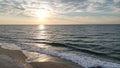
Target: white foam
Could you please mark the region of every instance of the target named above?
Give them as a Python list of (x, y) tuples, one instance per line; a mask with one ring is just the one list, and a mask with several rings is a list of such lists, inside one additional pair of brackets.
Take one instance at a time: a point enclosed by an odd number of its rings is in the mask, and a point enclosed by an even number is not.
[(104, 61), (94, 58), (86, 56), (82, 54), (77, 54), (70, 52), (60, 52), (56, 50), (55, 51), (53, 46), (52, 50), (50, 47), (48, 51), (48, 48), (47, 50), (44, 48), (32, 47), (34, 46), (30, 47), (25, 46), (25, 47), (26, 48), (22, 47), (23, 48), (26, 50), (33, 52), (35, 52), (49, 55), (61, 57), (61, 58), (69, 60), (80, 65), (84, 66), (86, 68), (96, 66), (101, 66), (105, 68), (120, 68), (120, 64), (111, 62)]
[(102, 61), (101, 60), (90, 57), (82, 55), (78, 55), (69, 53), (61, 53), (60, 56), (62, 58), (73, 61), (74, 62), (79, 64), (80, 65), (84, 66), (86, 68), (94, 66), (101, 66), (105, 68), (120, 68), (120, 64), (110, 62)]
[(14, 50), (21, 50), (21, 48), (14, 44), (8, 43), (0, 43), (0, 46), (5, 49)]

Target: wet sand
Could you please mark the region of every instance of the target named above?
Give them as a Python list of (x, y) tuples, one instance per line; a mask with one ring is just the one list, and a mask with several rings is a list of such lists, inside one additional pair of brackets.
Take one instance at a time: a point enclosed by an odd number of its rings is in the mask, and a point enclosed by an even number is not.
[[(0, 68), (83, 68), (83, 67), (71, 62), (67, 61), (68, 60), (63, 60), (56, 57), (48, 56), (46, 55), (39, 59), (39, 62), (33, 62), (29, 63), (25, 61), (27, 58), (21, 51), (17, 50), (12, 50), (4, 49), (0, 47)], [(43, 60), (45, 61), (42, 61)]]

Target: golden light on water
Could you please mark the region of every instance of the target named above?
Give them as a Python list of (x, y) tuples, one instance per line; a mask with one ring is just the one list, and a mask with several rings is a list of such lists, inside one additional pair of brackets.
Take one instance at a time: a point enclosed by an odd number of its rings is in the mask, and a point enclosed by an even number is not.
[(39, 25), (39, 27), (37, 27), (41, 30), (44, 30), (45, 29), (45, 25)]
[(38, 28), (39, 32), (37, 33), (36, 38), (41, 39), (46, 39), (47, 37), (45, 27), (45, 25), (39, 25)]
[(49, 62), (50, 61), (55, 62), (56, 59), (47, 55), (34, 52), (23, 51), (23, 52), (28, 58), (25, 60), (28, 62)]

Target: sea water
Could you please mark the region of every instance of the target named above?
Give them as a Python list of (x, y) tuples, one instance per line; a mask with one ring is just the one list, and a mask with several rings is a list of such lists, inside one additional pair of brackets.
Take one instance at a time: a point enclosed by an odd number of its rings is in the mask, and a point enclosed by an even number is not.
[(45, 54), (62, 58), (73, 62), (83, 66), (86, 68), (90, 67), (101, 66), (105, 68), (120, 68), (120, 25), (118, 24), (114, 25), (110, 24), (112, 25), (0, 25), (0, 45), (4, 48), (13, 49), (25, 50), (29, 52), (33, 52)]

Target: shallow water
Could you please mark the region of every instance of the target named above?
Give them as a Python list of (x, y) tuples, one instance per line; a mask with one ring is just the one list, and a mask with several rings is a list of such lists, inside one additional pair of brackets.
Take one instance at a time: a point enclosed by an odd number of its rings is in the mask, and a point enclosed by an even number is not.
[(14, 50), (17, 47), (15, 46), (21, 47), (18, 49), (26, 50), (32, 52), (34, 52), (46, 54), (63, 58), (82, 65), (87, 68), (87, 67), (96, 66), (102, 66), (108, 68), (120, 68), (120, 25), (48, 25), (44, 26), (32, 25), (18, 25), (20, 26), (14, 25), (1, 25), (0, 28), (0, 45), (1, 45), (5, 48), (13, 47)]

